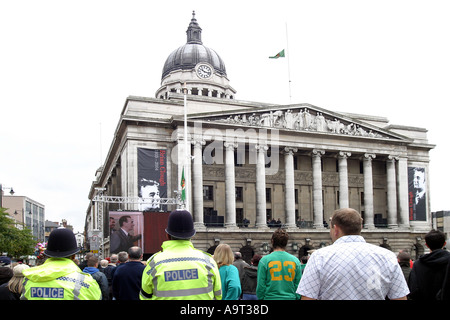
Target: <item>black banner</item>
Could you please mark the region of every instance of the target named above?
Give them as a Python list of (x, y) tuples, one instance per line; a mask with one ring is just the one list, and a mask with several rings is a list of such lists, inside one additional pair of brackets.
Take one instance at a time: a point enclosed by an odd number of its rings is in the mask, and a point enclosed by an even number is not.
[(165, 149), (150, 149), (138, 148), (138, 183), (139, 209), (141, 211), (155, 211), (166, 210), (167, 205), (161, 206), (159, 198), (167, 198), (167, 153)]
[(426, 221), (426, 197), (427, 193), (426, 184), (426, 179), (425, 168), (421, 167), (408, 167), (408, 181), (409, 187), (408, 191), (409, 199), (409, 221)]

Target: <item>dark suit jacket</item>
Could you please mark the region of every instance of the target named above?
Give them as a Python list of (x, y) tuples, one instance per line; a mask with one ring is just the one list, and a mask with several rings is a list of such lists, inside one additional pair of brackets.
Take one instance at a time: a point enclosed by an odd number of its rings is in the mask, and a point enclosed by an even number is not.
[(141, 282), (143, 270), (145, 269), (145, 265), (139, 261), (129, 261), (116, 268), (114, 274), (112, 283), (113, 295), (117, 300), (139, 300), (139, 293), (141, 289)]
[(141, 238), (141, 235), (136, 236), (126, 235), (122, 229), (120, 229), (112, 233), (110, 240), (110, 252), (113, 253), (118, 253), (122, 251), (128, 252), (128, 249), (132, 246), (134, 242)]

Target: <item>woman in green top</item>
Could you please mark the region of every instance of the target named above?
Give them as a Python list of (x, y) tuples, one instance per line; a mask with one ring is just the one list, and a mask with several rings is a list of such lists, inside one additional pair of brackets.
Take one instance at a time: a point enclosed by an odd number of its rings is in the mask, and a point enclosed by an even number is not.
[(240, 279), (238, 269), (232, 264), (234, 260), (234, 255), (229, 245), (227, 244), (219, 244), (215, 250), (213, 257), (219, 267), (219, 271), (222, 285), (222, 300), (238, 300), (242, 292), (241, 289)]
[(259, 300), (297, 300), (301, 298), (296, 292), (301, 276), (300, 262), (298, 258), (286, 252), (285, 250), (289, 237), (287, 232), (280, 228), (273, 233), (271, 241), (272, 241), (273, 252), (263, 257), (260, 261), (258, 266), (257, 285), (256, 293)]

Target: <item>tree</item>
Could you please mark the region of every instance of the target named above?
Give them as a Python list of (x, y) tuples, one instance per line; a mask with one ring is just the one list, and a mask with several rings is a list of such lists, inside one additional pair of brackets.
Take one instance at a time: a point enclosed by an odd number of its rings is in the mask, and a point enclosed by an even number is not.
[(18, 229), (16, 226), (16, 222), (12, 220), (6, 212), (6, 209), (0, 207), (0, 247), (2, 252), (7, 252), (8, 256), (15, 257), (19, 257), (23, 255), (31, 255), (34, 251), (35, 241), (33, 238), (31, 230), (23, 225), (23, 229)]

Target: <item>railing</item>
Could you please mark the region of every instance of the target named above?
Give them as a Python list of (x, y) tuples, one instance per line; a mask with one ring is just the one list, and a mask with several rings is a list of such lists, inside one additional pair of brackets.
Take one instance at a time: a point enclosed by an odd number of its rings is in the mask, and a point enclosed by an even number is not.
[(95, 202), (115, 203), (134, 204), (138, 203), (167, 205), (174, 204), (179, 204), (179, 200), (176, 198), (151, 198), (131, 197), (111, 196), (97, 195), (91, 200)]
[[(296, 228), (297, 227), (301, 229), (313, 229), (313, 221), (303, 221), (301, 222), (296, 224)], [(257, 228), (256, 223), (244, 222), (237, 222), (236, 225), (240, 228), (246, 228), (253, 229)], [(223, 222), (204, 222), (205, 226), (208, 227), (217, 228), (221, 228), (225, 227), (225, 223)], [(266, 225), (270, 228), (285, 228), (285, 224), (275, 223), (270, 223), (270, 222)]]

